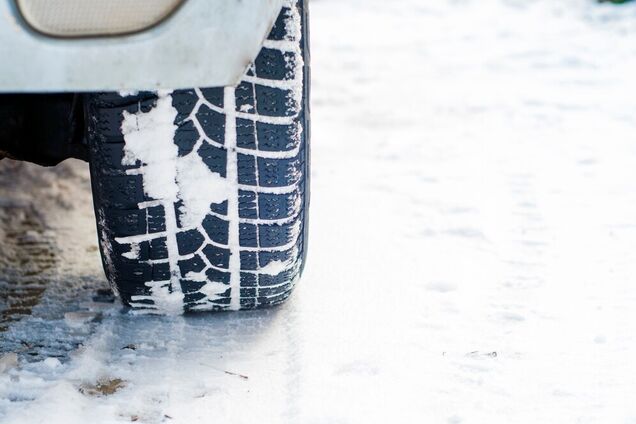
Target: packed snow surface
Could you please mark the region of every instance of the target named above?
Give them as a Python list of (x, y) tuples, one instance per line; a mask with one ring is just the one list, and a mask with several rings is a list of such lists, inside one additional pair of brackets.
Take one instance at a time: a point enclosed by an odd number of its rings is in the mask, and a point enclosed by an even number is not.
[[(29, 361), (19, 351), (0, 358), (0, 422), (5, 423), (349, 423), (636, 423), (636, 284), (636, 42), (636, 3), (618, 7), (589, 0), (448, 0), (442, 1), (312, 0), (312, 197), (309, 256), (305, 274), (292, 298), (280, 308), (253, 312), (187, 316), (134, 316), (113, 305), (85, 304), (86, 314), (71, 314), (56, 328), (56, 337), (83, 340), (67, 357)], [(12, 327), (41, 328), (27, 318)]]

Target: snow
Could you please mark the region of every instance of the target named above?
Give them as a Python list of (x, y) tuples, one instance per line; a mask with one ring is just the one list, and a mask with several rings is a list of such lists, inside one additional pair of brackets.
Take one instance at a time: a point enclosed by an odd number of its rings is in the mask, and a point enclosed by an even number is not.
[(129, 259), (134, 260), (139, 258), (140, 250), (140, 245), (137, 243), (131, 243), (130, 246), (130, 251), (128, 252), (123, 253), (122, 256)]
[[(180, 316), (133, 316), (114, 307), (100, 308), (102, 318), (79, 347), (56, 367), (24, 359), (0, 374), (0, 421), (6, 423), (219, 422), (385, 423), (390, 422), (475, 423), (635, 423), (636, 290), (632, 279), (636, 271), (636, 116), (635, 93), (636, 47), (629, 36), (636, 30), (636, 5), (612, 6), (585, 0), (500, 0), (423, 2), (412, 0), (312, 0), (313, 151), (312, 197), (309, 254), (305, 273), (291, 299), (281, 307), (264, 311)], [(89, 395), (83, 388), (110, 384), (117, 389), (111, 394)]]
[(181, 200), (183, 204), (181, 221), (185, 227), (197, 227), (206, 216), (211, 202), (220, 203), (228, 198), (232, 185), (218, 174), (213, 172), (195, 155), (178, 156), (178, 147), (172, 142), (177, 128), (174, 122), (178, 112), (172, 105), (171, 92), (160, 92), (156, 106), (147, 112), (139, 111), (135, 113), (123, 112), (122, 132), (125, 140), (125, 155), (122, 161), (123, 165), (135, 165), (137, 160), (144, 164), (140, 170), (135, 169), (128, 172), (143, 174), (144, 192), (152, 198), (165, 201), (174, 201)]
[(263, 274), (270, 275), (274, 276), (279, 274), (288, 268), (292, 264), (288, 262), (278, 260), (274, 260), (270, 262), (265, 266), (262, 267), (258, 270)]

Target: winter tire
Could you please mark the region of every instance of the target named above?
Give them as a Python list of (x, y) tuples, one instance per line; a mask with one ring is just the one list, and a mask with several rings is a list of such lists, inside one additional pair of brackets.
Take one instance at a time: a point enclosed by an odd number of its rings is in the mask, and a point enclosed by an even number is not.
[(260, 53), (236, 87), (187, 89), (170, 92), (98, 93), (85, 95), (85, 103), (93, 195), (103, 264), (108, 279), (125, 304), (135, 307), (162, 311), (227, 310), (249, 309), (278, 304), (289, 296), (302, 271), (306, 253), (309, 162), (309, 56), (306, 0), (288, 0)]

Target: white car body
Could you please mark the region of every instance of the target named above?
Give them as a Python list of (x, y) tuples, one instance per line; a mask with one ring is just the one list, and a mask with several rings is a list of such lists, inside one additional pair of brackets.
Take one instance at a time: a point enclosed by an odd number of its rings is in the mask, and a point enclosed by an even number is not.
[(0, 0), (0, 77), (0, 92), (55, 92), (155, 90), (200, 87), (229, 86), (237, 83), (249, 64), (257, 55), (282, 6), (282, 0), (188, 0), (163, 22), (140, 33), (118, 36), (81, 38), (54, 38), (34, 31), (22, 17), (14, 0)]

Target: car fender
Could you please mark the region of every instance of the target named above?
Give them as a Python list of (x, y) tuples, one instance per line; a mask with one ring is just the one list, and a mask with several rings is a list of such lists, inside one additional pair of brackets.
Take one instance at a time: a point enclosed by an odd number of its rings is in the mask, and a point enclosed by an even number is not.
[(54, 38), (34, 31), (23, 19), (13, 0), (0, 0), (0, 55), (3, 59), (0, 65), (0, 92), (57, 92), (154, 90), (196, 87), (227, 86), (236, 84), (250, 63), (254, 60), (283, 5), (283, 0), (188, 0), (163, 22), (140, 33), (119, 36), (84, 38)]

